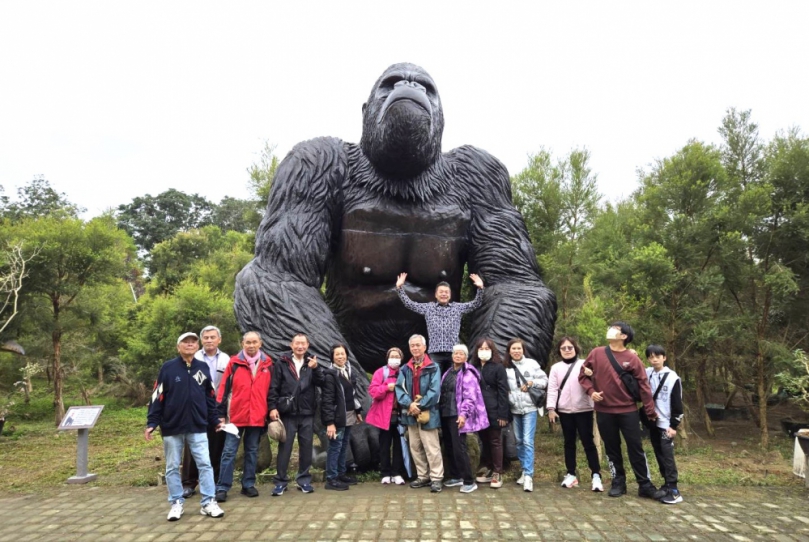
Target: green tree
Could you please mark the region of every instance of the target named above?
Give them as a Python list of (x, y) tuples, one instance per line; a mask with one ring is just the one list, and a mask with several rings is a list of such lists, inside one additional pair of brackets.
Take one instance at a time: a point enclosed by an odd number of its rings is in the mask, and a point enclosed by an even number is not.
[(54, 395), (55, 418), (57, 425), (64, 414), (62, 348), (67, 321), (71, 323), (79, 298), (95, 285), (109, 284), (121, 279), (131, 265), (134, 248), (132, 241), (123, 231), (118, 229), (110, 216), (104, 216), (85, 222), (76, 218), (52, 214), (44, 217), (23, 220), (7, 229), (5, 233), (12, 239), (24, 240), (27, 247), (38, 250), (28, 265), (28, 279), (24, 286), (25, 294), (41, 301), (40, 309), (48, 314), (48, 325), (51, 349), (50, 353)]
[(210, 224), (214, 207), (208, 200), (197, 194), (186, 194), (175, 189), (170, 189), (156, 196), (148, 195), (136, 198), (129, 204), (121, 204), (117, 211), (118, 225), (131, 235), (139, 249), (149, 252), (157, 244), (173, 237), (177, 232), (190, 230)]
[(134, 370), (143, 383), (152, 382), (156, 376), (162, 362), (176, 356), (176, 339), (182, 332), (191, 331), (198, 333), (205, 325), (215, 325), (221, 329), (223, 334), (222, 350), (226, 352), (236, 352), (240, 340), (233, 310), (233, 298), (189, 279), (180, 284), (170, 295), (148, 295), (142, 298), (133, 317), (133, 323), (126, 341), (126, 347), (121, 353), (122, 359)]
[(17, 189), (17, 201), (11, 201), (4, 194), (0, 199), (0, 216), (16, 222), (28, 218), (36, 218), (58, 213), (74, 217), (78, 216), (84, 209), (69, 201), (66, 194), (55, 191), (47, 180), (41, 175), (37, 175), (26, 185)]

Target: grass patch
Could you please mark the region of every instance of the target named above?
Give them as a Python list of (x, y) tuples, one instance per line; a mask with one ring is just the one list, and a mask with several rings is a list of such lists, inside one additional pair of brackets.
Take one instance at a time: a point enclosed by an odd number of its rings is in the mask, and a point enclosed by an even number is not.
[[(75, 473), (77, 431), (57, 431), (54, 425), (52, 400), (48, 397), (36, 397), (28, 404), (17, 404), (8, 418), (0, 440), (0, 488), (7, 490), (29, 490), (34, 488), (59, 486)], [(786, 435), (771, 433), (771, 451), (760, 452), (755, 437), (741, 438), (733, 442), (723, 439), (704, 440), (697, 438), (690, 438), (687, 449), (678, 444), (676, 455), (681, 483), (685, 485), (748, 486), (801, 486), (804, 482), (792, 474), (792, 441)], [(157, 484), (158, 474), (164, 471), (165, 465), (161, 438), (148, 442), (142, 438), (146, 417), (146, 407), (131, 408), (124, 402), (113, 399), (98, 398), (93, 402), (106, 405), (97, 424), (90, 432), (89, 471), (99, 475), (96, 486), (151, 486)], [(562, 435), (548, 427), (547, 418), (539, 419), (535, 450), (535, 482), (559, 483), (565, 473)], [(654, 483), (659, 484), (661, 480), (650, 442), (645, 439), (644, 444)], [(589, 471), (580, 443), (577, 453), (579, 477), (583, 484), (589, 482)], [(356, 474), (361, 482), (378, 482), (380, 473), (372, 471)], [(520, 469), (518, 461), (511, 461), (509, 477), (517, 478)], [(278, 444), (272, 441), (273, 461), (267, 472), (274, 472)], [(291, 463), (291, 473), (297, 469), (297, 454), (295, 449)], [(602, 471), (607, 479), (609, 473), (605, 457), (602, 461)], [(71, 397), (67, 405), (81, 404), (77, 397)], [(631, 468), (624, 453), (626, 468)]]

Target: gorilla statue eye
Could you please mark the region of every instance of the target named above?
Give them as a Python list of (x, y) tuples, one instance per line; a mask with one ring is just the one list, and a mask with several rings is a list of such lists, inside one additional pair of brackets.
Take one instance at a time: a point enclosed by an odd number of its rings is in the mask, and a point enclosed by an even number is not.
[(388, 89), (392, 89), (396, 83), (402, 80), (402, 77), (398, 76), (391, 76), (384, 79), (380, 84), (380, 88)]

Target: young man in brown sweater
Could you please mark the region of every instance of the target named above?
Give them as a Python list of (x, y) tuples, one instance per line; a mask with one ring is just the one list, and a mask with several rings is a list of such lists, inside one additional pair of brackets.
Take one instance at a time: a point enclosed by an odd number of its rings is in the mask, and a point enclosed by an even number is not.
[[(638, 496), (653, 499), (656, 489), (651, 482), (648, 465), (641, 441), (639, 414), (637, 404), (621, 378), (621, 372), (626, 372), (636, 379), (640, 400), (649, 419), (656, 419), (653, 397), (643, 364), (636, 354), (626, 348), (634, 336), (632, 328), (624, 322), (615, 322), (608, 328), (606, 336), (609, 346), (593, 349), (586, 359), (578, 378), (585, 392), (593, 399), (599, 431), (604, 442), (612, 477), (612, 486), (608, 494), (612, 497), (619, 497), (626, 493), (626, 477), (621, 449), (621, 434), (625, 441), (629, 458), (638, 486)], [(620, 372), (613, 365), (610, 356), (614, 359)]]

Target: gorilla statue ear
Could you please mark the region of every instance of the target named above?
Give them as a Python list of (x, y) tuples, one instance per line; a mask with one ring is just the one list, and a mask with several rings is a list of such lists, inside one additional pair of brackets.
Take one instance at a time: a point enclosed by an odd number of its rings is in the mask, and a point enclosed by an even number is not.
[(364, 103), (362, 106), (362, 113), (364, 114), (367, 107), (367, 103)]

